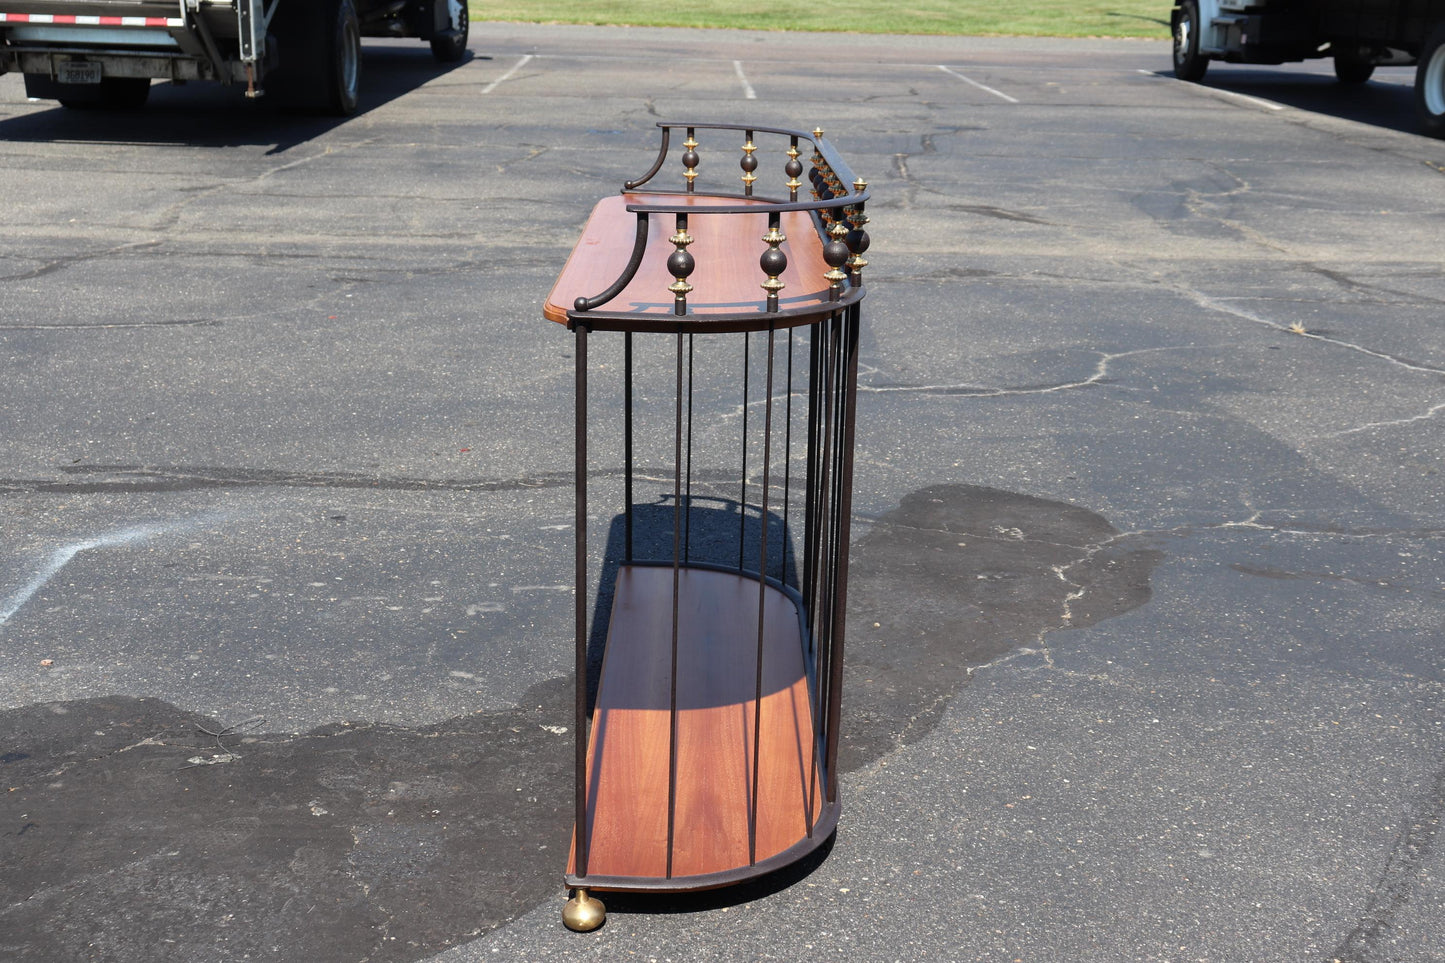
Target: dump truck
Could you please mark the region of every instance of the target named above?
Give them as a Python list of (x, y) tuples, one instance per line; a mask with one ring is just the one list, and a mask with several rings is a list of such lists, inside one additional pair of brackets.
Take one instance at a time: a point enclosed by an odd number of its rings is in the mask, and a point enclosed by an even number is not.
[(22, 72), (27, 95), (77, 108), (137, 108), (145, 103), (153, 80), (216, 82), (225, 85), (244, 85), (247, 98), (268, 96), (294, 106), (347, 116), (357, 108), (361, 73), (360, 38), (364, 36), (413, 37), (430, 42), (433, 54), (441, 63), (461, 60), (466, 50), (470, 22), (465, 0), (0, 0), (0, 72)]
[(1360, 84), (1369, 80), (1376, 66), (1416, 66), (1414, 98), (1422, 132), (1435, 137), (1445, 137), (1445, 0), (1177, 0), (1171, 16), (1174, 75), (1186, 81), (1202, 80), (1211, 61), (1250, 64), (1279, 64), (1317, 58), (1332, 58), (1336, 77), (1344, 84)]

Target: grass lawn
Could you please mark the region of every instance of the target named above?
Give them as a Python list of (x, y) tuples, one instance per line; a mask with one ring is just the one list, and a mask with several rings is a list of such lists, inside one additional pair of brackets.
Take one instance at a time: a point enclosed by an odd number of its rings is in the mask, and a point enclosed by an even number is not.
[(491, 0), (470, 3), (472, 19), (535, 22), (915, 34), (1165, 38), (1169, 35), (1168, 18), (1174, 0), (866, 0), (830, 0), (824, 3), (781, 3), (771, 0), (528, 0)]

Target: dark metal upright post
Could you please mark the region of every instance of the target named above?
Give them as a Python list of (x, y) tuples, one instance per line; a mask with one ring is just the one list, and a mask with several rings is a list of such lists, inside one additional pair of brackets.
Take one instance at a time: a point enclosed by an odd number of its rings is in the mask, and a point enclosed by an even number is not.
[(741, 574), (744, 570), (745, 544), (746, 497), (747, 483), (748, 433), (749, 421), (748, 416), (750, 360), (750, 333), (744, 331), (743, 348), (744, 358), (742, 392), (740, 495), (738, 505), (739, 522), (738, 553), (738, 570)]
[(843, 657), (850, 533), (856, 406), (860, 309), (855, 303), (844, 314), (843, 332), (846, 368), (843, 378), (842, 428), (837, 541), (837, 590), (834, 599), (832, 646), (830, 665), (827, 734), (827, 789), (829, 802), (837, 800), (836, 765), (843, 679)]
[(694, 353), (694, 335), (690, 332), (687, 336), (688, 353), (687, 386), (686, 464), (686, 481), (684, 495), (684, 505), (683, 557), (685, 561), (691, 561), (690, 541), (692, 510), (692, 501), (691, 496), (692, 484), (693, 428)]
[(625, 545), (624, 556), (626, 562), (631, 563), (633, 559), (634, 503), (633, 481), (634, 477), (633, 412), (633, 335), (630, 331), (624, 334), (624, 473), (625, 477), (624, 510)]
[(749, 851), (750, 865), (757, 863), (757, 828), (760, 787), (761, 704), (763, 700), (767, 587), (767, 544), (769, 533), (769, 488), (770, 484), (775, 340), (775, 331), (771, 326), (768, 331), (763, 446), (762, 488), (760, 502), (760, 531), (759, 542), (757, 639), (755, 673), (751, 809), (749, 824)]
[(821, 363), (820, 359), (822, 332), (820, 325), (814, 324), (809, 329), (809, 376), (807, 414), (806, 464), (804, 474), (804, 520), (803, 565), (800, 592), (804, 597), (809, 629), (809, 642), (816, 659), (816, 613), (813, 589), (816, 566), (814, 543), (817, 538), (817, 492), (816, 473), (818, 469), (818, 420)]
[(673, 865), (676, 834), (676, 800), (678, 769), (678, 676), (680, 621), (681, 537), (682, 505), (681, 501), (683, 389), (683, 352), (684, 336), (680, 330), (676, 336), (674, 446), (674, 510), (673, 533), (670, 698), (669, 711), (669, 770), (666, 875), (669, 880), (673, 875)]
[(575, 427), (575, 629), (575, 812), (576, 826), (575, 858), (576, 877), (586, 878), (589, 838), (587, 819), (587, 803), (588, 791), (586, 766), (588, 750), (587, 661), (587, 572), (587, 327), (579, 322), (575, 327), (576, 340)]

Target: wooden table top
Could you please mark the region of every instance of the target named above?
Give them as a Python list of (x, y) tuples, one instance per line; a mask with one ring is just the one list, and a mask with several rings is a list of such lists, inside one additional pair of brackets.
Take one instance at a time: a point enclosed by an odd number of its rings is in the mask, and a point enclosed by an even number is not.
[[(621, 194), (604, 198), (595, 206), (580, 238), (544, 304), (543, 314), (548, 320), (566, 324), (577, 297), (597, 296), (621, 275), (631, 256), (636, 232), (636, 215), (625, 210), (628, 204), (652, 203), (695, 206), (689, 217), (688, 232), (695, 240), (688, 248), (697, 266), (688, 280), (695, 288), (688, 297), (689, 315), (705, 321), (708, 315), (756, 312), (760, 317), (766, 315), (766, 294), (760, 285), (766, 278), (757, 262), (769, 246), (761, 240), (768, 230), (767, 213), (706, 213), (707, 206), (748, 204), (743, 200), (681, 194)], [(825, 314), (832, 310), (821, 242), (808, 211), (787, 211), (781, 215), (781, 229), (788, 239), (779, 247), (788, 256), (788, 267), (780, 277), (786, 286), (780, 296), (780, 309), (791, 313), (799, 309)], [(676, 231), (673, 214), (649, 214), (648, 240), (643, 261), (632, 281), (611, 301), (595, 310), (599, 313), (626, 314), (663, 319), (673, 316), (674, 298), (668, 287), (674, 280), (665, 265), (675, 248), (667, 239)]]

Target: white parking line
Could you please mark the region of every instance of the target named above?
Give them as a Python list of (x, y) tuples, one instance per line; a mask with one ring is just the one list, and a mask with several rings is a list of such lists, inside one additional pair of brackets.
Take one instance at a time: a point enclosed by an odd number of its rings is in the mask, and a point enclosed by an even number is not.
[(743, 87), (745, 99), (752, 100), (756, 99), (756, 93), (754, 89), (748, 81), (744, 73), (741, 60), (734, 60), (733, 63), (737, 75)]
[(1206, 87), (1201, 89), (1210, 91), (1254, 105), (1277, 111), (1285, 109), (1283, 105), (1258, 98), (1215, 87)]
[[(1190, 84), (1188, 85), (1202, 91), (1210, 92), (1237, 99), (1258, 106), (1277, 111), (1285, 109), (1284, 105), (1217, 87)], [(1139, 69), (1137, 73), (1166, 80), (1171, 80), (1177, 83), (1187, 83), (1151, 70)]]
[(531, 54), (527, 54), (517, 63), (510, 69), (500, 77), (489, 84), (481, 91), (482, 96), (488, 94), (501, 84), (507, 81), (518, 71), (533, 59), (535, 55)]
[(944, 65), (937, 65), (940, 70), (975, 87), (1011, 103), (1018, 104), (1018, 100), (1004, 93), (970, 78)]

